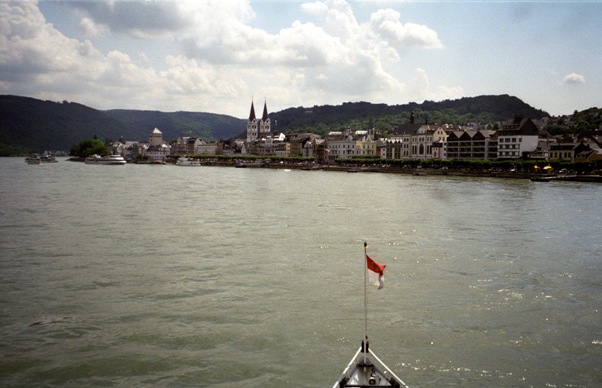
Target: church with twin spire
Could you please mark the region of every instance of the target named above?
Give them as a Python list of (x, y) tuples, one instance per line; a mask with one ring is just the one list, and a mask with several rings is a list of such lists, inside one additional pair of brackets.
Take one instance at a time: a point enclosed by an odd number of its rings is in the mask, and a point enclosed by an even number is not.
[(263, 113), (261, 119), (257, 119), (255, 112), (254, 104), (252, 100), (249, 118), (247, 122), (247, 142), (259, 141), (264, 138), (268, 137), (272, 135), (270, 118), (268, 116), (267, 106), (267, 102), (264, 102)]

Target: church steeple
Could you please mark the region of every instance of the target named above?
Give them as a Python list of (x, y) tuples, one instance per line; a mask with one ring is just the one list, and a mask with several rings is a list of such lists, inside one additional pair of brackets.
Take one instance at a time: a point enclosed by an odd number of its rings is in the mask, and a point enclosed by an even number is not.
[(253, 121), (256, 120), (255, 110), (254, 108), (254, 104), (252, 100), (252, 102), (250, 111), (249, 120), (249, 121)]
[(256, 118), (254, 106), (254, 104), (252, 100), (251, 107), (248, 121), (247, 122), (247, 141), (249, 142), (257, 140), (259, 134), (258, 133), (258, 124)]
[(264, 106), (263, 111), (262, 118), (259, 124), (259, 137), (262, 138), (266, 138), (271, 135), (271, 121), (269, 118), (267, 108), (267, 102), (264, 102)]
[(264, 105), (262, 117), (262, 121), (266, 122), (268, 118), (267, 103), (268, 102), (264, 102)]

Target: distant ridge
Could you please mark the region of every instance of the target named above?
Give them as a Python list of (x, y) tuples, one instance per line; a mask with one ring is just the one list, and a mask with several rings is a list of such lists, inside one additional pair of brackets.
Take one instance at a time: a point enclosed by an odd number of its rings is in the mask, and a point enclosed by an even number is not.
[(103, 141), (109, 139), (116, 140), (122, 137), (126, 140), (147, 141), (150, 131), (156, 127), (163, 132), (165, 140), (170, 141), (180, 136), (201, 136), (204, 140), (225, 139), (243, 134), (245, 127), (244, 121), (230, 116), (207, 113), (181, 112), (168, 113), (156, 111), (119, 110), (101, 111), (73, 102), (64, 102), (43, 101), (32, 98), (8, 95), (0, 95), (0, 156), (33, 152), (41, 152), (45, 150), (62, 150), (67, 151), (74, 145), (85, 139), (90, 139), (96, 136)]
[(31, 152), (41, 152), (45, 150), (67, 150), (84, 139), (90, 139), (97, 135), (99, 139), (114, 138), (127, 134), (125, 126), (116, 120), (99, 111), (80, 104), (66, 101), (61, 103), (40, 100), (24, 97), (4, 95), (0, 97), (0, 154), (4, 155), (11, 150), (23, 150)]
[(547, 112), (533, 107), (525, 103), (517, 97), (506, 95), (492, 95), (488, 96), (468, 97), (453, 100), (446, 100), (439, 102), (429, 101), (399, 105), (374, 104), (366, 102), (348, 102), (338, 106), (326, 105), (322, 106), (290, 108), (270, 115), (272, 121), (277, 120), (279, 130), (286, 131), (290, 128), (297, 130), (321, 124), (330, 130), (348, 126), (356, 120), (366, 125), (370, 118), (381, 120), (381, 127), (391, 127), (408, 122), (410, 113), (414, 113), (417, 122), (460, 124), (466, 124), (470, 122), (478, 122), (482, 124), (504, 121), (519, 115), (536, 119), (550, 116)]
[(160, 129), (163, 134), (163, 139), (170, 142), (181, 136), (190, 136), (199, 137), (206, 141), (215, 140), (223, 140), (242, 135), (246, 128), (246, 121), (230, 116), (210, 113), (192, 112), (171, 112), (128, 110), (110, 110), (103, 113), (124, 125), (127, 129), (128, 136), (122, 136), (127, 140), (147, 140), (150, 132), (155, 128)]
[[(115, 110), (101, 111), (73, 102), (62, 102), (44, 101), (32, 98), (0, 94), (0, 156), (55, 150), (68, 150), (82, 140), (97, 137), (101, 140), (118, 139), (146, 141), (151, 130), (156, 127), (163, 132), (165, 140), (171, 141), (180, 136), (196, 136), (208, 141), (243, 136), (245, 129), (245, 120), (225, 115), (195, 112), (170, 112), (131, 110)], [(499, 122), (520, 115), (535, 118), (549, 116), (545, 111), (534, 108), (515, 97), (507, 95), (470, 97), (438, 102), (429, 101), (399, 105), (374, 104), (366, 102), (349, 102), (336, 106), (326, 105), (322, 106), (290, 108), (279, 112), (270, 113), (273, 129), (284, 133), (305, 131), (323, 134), (330, 130), (337, 130), (353, 126), (365, 126), (372, 117), (376, 121), (377, 130), (387, 131), (407, 121), (411, 112), (415, 113), (416, 121), (441, 122), (455, 124)], [(241, 107), (241, 112), (246, 112), (249, 107)]]

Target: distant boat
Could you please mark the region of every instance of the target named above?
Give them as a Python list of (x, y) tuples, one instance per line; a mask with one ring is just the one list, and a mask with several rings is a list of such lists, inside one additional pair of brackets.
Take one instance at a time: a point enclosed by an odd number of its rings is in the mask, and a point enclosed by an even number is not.
[(534, 182), (549, 182), (552, 180), (554, 180), (558, 178), (555, 176), (539, 176), (537, 177), (531, 177), (530, 180)]
[(85, 164), (111, 165), (125, 165), (126, 163), (125, 159), (119, 155), (112, 155), (101, 157), (100, 155), (94, 154), (95, 155), (88, 156), (85, 160)]
[(27, 158), (26, 157), (25, 161), (27, 164), (34, 165), (38, 165), (42, 163), (41, 158), (38, 156), (31, 156)]
[(176, 165), (179, 166), (201, 166), (201, 164), (200, 160), (192, 158), (188, 158), (184, 156), (185, 157), (181, 157), (176, 161)]
[(256, 167), (254, 168), (265, 167), (266, 165), (266, 163), (262, 160), (256, 160), (258, 161), (250, 162), (242, 162), (235, 165), (235, 167), (239, 168)]
[(40, 159), (42, 163), (56, 163), (58, 162), (54, 156), (45, 154), (47, 155), (41, 155)]
[[(400, 378), (395, 375), (393, 371), (373, 353), (369, 346), (367, 331), (367, 292), (366, 288), (367, 274), (367, 268), (372, 260), (368, 258), (366, 251), (368, 245), (364, 242), (365, 257), (364, 272), (364, 293), (365, 327), (365, 341), (362, 341), (360, 347), (332, 388), (343, 388), (347, 387), (364, 388), (379, 386), (398, 387), (408, 387)], [(384, 265), (381, 270), (384, 271)], [(382, 282), (379, 288), (382, 288)]]

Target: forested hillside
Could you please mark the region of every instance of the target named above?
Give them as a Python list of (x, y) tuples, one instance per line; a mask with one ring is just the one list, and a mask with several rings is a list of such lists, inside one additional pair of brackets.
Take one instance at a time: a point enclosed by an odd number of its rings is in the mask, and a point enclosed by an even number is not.
[(164, 139), (168, 141), (175, 140), (178, 136), (187, 135), (197, 136), (207, 140), (227, 139), (242, 134), (246, 128), (244, 120), (228, 116), (205, 113), (183, 112), (168, 113), (156, 111), (116, 110), (101, 111), (77, 103), (65, 101), (61, 102), (45, 101), (25, 97), (2, 95), (0, 99), (0, 156), (19, 155), (37, 152), (61, 150), (66, 151), (83, 140), (91, 139), (95, 136), (104, 141), (122, 138), (126, 140), (146, 141), (151, 130), (157, 127), (164, 133)]
[(122, 110), (110, 110), (104, 112), (110, 117), (118, 121), (127, 128), (128, 137), (124, 135), (124, 139), (131, 140), (146, 140), (149, 134), (154, 128), (158, 128), (163, 134), (164, 140), (171, 141), (181, 136), (190, 136), (199, 137), (207, 141), (225, 139), (242, 136), (246, 128), (246, 121), (230, 116), (207, 113), (193, 112), (173, 112)]
[(270, 115), (274, 124), (276, 120), (278, 130), (284, 132), (294, 132), (305, 131), (319, 133), (323, 135), (328, 132), (346, 128), (359, 129), (365, 129), (371, 117), (375, 128), (381, 134), (393, 131), (401, 125), (409, 122), (410, 115), (413, 111), (417, 123), (423, 122), (456, 124), (479, 123), (484, 124), (504, 121), (519, 115), (536, 119), (549, 116), (547, 112), (532, 107), (515, 97), (504, 95), (499, 96), (484, 96), (447, 100), (440, 102), (426, 101), (422, 103), (412, 103), (401, 105), (372, 104), (367, 102), (345, 103), (339, 106), (315, 106), (311, 108), (300, 107), (287, 109)]
[(67, 151), (73, 145), (84, 139), (90, 139), (97, 135), (99, 139), (114, 138), (127, 134), (127, 129), (124, 125), (100, 111), (72, 102), (59, 102), (43, 101), (31, 98), (4, 95), (0, 97), (0, 155), (4, 156), (49, 150), (62, 150)]
[(570, 134), (579, 134), (594, 131), (602, 131), (602, 108), (590, 108), (581, 112), (575, 111), (573, 115), (568, 116), (554, 117), (546, 127), (546, 130), (553, 135)]

